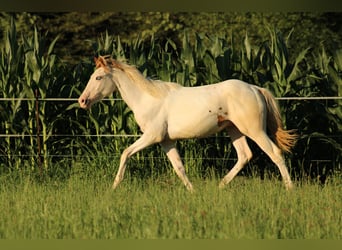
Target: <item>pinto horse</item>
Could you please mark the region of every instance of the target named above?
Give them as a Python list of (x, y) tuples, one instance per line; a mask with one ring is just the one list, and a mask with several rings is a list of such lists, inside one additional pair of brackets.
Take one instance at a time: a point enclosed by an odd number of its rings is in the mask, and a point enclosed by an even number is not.
[(133, 112), (137, 123), (143, 133), (140, 138), (122, 152), (119, 168), (112, 187), (116, 188), (123, 178), (128, 158), (137, 152), (153, 144), (159, 143), (162, 147), (171, 163), (176, 173), (183, 182), (188, 190), (192, 191), (193, 187), (187, 176), (181, 159), (175, 145), (176, 140), (181, 139), (206, 137), (223, 130), (227, 131), (237, 152), (238, 159), (235, 165), (221, 181), (219, 187), (223, 187), (232, 180), (243, 167), (252, 157), (252, 153), (246, 141), (246, 136), (253, 140), (264, 151), (280, 170), (286, 189), (291, 189), (293, 185), (281, 151), (289, 152), (294, 145), (297, 137), (293, 131), (284, 130), (282, 124), (278, 106), (273, 96), (268, 90), (237, 80), (228, 80), (214, 84), (197, 87), (184, 87), (176, 83), (157, 81), (146, 78), (133, 66), (115, 60), (109, 56), (101, 56), (95, 59), (96, 68), (78, 101), (81, 108), (89, 109), (91, 105), (116, 91), (120, 92), (122, 98)]

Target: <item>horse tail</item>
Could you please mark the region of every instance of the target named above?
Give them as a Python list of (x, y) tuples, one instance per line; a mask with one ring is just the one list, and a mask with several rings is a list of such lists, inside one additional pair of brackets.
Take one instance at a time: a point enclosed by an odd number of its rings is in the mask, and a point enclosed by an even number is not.
[(273, 95), (267, 89), (258, 87), (258, 89), (265, 99), (267, 111), (267, 126), (266, 126), (268, 134), (271, 138), (281, 150), (290, 153), (295, 144), (299, 135), (295, 134), (296, 130), (285, 130), (282, 123), (280, 114), (279, 107)]

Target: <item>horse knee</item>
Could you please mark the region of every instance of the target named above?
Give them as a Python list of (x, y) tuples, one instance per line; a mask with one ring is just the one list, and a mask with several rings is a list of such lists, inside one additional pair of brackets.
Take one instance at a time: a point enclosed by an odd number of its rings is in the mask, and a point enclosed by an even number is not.
[(238, 159), (238, 161), (242, 163), (243, 164), (245, 164), (251, 160), (252, 156), (253, 156), (251, 151), (246, 140), (246, 137), (240, 134), (238, 138), (236, 134), (235, 136), (233, 133), (233, 136), (231, 135), (233, 139), (233, 145), (237, 153)]
[(120, 159), (121, 162), (126, 161), (127, 158), (129, 158), (129, 153), (130, 153), (129, 149), (125, 149), (121, 154)]

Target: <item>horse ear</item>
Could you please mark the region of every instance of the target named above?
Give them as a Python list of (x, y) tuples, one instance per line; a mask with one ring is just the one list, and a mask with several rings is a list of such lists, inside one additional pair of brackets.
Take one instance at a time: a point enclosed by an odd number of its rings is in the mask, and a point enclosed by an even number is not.
[(95, 64), (97, 64), (98, 58), (99, 57), (94, 56), (94, 59), (93, 57)]
[(100, 55), (97, 59), (95, 56), (94, 60), (96, 65), (96, 68), (103, 67), (107, 66), (106, 65), (106, 63), (103, 57), (101, 56)]

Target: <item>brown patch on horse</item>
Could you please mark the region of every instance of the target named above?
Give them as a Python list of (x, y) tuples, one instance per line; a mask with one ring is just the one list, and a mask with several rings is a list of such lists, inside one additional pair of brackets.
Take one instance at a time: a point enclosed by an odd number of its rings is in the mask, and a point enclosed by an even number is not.
[[(232, 122), (222, 115), (218, 114), (217, 117), (217, 126), (221, 129), (222, 129), (226, 128), (230, 126), (234, 126), (234, 124)], [(227, 115), (227, 112), (225, 112), (224, 115)]]
[(223, 121), (224, 123), (225, 119), (222, 115), (217, 115), (217, 122), (219, 126)]
[(220, 127), (227, 127), (232, 125), (232, 122), (228, 120), (224, 116), (220, 115), (217, 115), (217, 126)]

